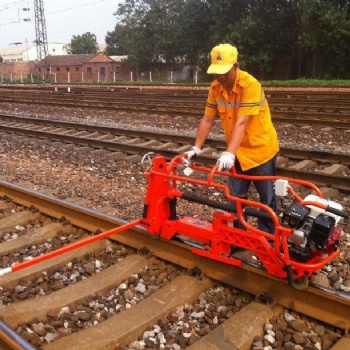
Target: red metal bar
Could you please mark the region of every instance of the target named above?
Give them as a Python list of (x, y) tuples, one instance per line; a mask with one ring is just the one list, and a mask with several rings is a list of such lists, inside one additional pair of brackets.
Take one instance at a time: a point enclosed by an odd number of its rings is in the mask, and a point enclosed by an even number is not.
[(119, 233), (136, 226), (140, 223), (141, 219), (138, 219), (123, 225), (95, 236), (91, 236), (56, 250), (34, 258), (30, 260), (25, 261), (12, 266), (12, 272), (18, 271), (41, 262), (55, 257), (83, 246)]

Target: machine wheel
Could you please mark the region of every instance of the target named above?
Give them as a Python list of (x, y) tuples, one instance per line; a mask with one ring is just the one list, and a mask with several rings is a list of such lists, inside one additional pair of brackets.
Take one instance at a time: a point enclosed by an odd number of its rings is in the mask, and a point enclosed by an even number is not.
[(142, 157), (141, 162), (141, 167), (143, 172), (147, 172), (151, 169), (152, 165), (152, 160), (155, 156), (155, 153), (153, 152), (148, 152)]
[(202, 272), (199, 267), (195, 266), (194, 267), (188, 270), (188, 272), (189, 276), (194, 277), (200, 278), (198, 277), (202, 276)]
[(294, 288), (298, 289), (299, 290), (303, 290), (308, 288), (309, 286), (309, 278), (306, 276), (302, 276), (302, 277), (295, 279), (293, 284)]
[(273, 297), (266, 292), (267, 293), (259, 294), (257, 295), (255, 299), (259, 302), (262, 303), (266, 304), (266, 305), (271, 307), (275, 305), (276, 305), (277, 301), (278, 300), (274, 297)]

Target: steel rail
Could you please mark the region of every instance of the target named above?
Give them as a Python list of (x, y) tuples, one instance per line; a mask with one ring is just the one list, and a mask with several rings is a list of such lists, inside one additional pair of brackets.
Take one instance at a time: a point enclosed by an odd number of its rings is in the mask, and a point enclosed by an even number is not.
[[(204, 91), (201, 95), (197, 94), (179, 94), (175, 92), (165, 92), (159, 93), (154, 91), (153, 93), (145, 93), (143, 90), (139, 91), (132, 91), (128, 90), (122, 91), (115, 91), (110, 90), (106, 91), (98, 91), (98, 95), (95, 91), (89, 91), (85, 93), (69, 92), (33, 92), (21, 93), (21, 99), (48, 99), (53, 98), (63, 100), (67, 100), (78, 97), (81, 99), (83, 98), (87, 100), (110, 101), (118, 102), (120, 99), (124, 102), (129, 101), (136, 102), (140, 100), (149, 103), (149, 102), (158, 103), (163, 100), (168, 104), (174, 103), (179, 104), (183, 103), (188, 104), (195, 104), (202, 108), (207, 96), (207, 91)], [(272, 94), (266, 94), (271, 107), (276, 108), (291, 108), (296, 110), (308, 108), (316, 109), (323, 114), (325, 108), (334, 111), (344, 110), (348, 112), (350, 108), (350, 104), (349, 100), (344, 98), (340, 99), (332, 99), (316, 95), (312, 99), (303, 97), (275, 96)], [(18, 98), (18, 94), (14, 92), (2, 93), (1, 97), (11, 99)]]
[[(272, 297), (276, 299), (278, 303), (287, 308), (325, 322), (336, 327), (348, 330), (350, 326), (350, 297), (344, 293), (337, 293), (333, 291), (315, 286), (311, 286), (302, 292), (288, 285), (286, 281), (273, 277), (257, 267), (245, 263), (240, 268), (204, 258), (193, 254), (188, 246), (179, 242), (156, 239), (139, 226), (121, 233), (112, 238), (123, 244), (139, 249), (146, 247), (156, 256), (187, 268), (199, 267), (207, 276), (232, 286), (256, 295), (267, 293)], [(16, 203), (28, 207), (33, 205), (44, 214), (57, 218), (65, 217), (72, 224), (92, 232), (99, 230), (104, 232), (126, 223), (123, 220), (74, 204), (0, 180), (0, 195), (9, 197)]]
[[(115, 103), (116, 105), (121, 104), (138, 104), (142, 102), (144, 104), (152, 104), (156, 109), (164, 105), (168, 108), (172, 106), (182, 108), (183, 105), (186, 108), (193, 107), (202, 110), (206, 96), (190, 95), (162, 94), (155, 96), (148, 94), (123, 93), (123, 94), (113, 92), (100, 94), (96, 97), (96, 93), (90, 92), (88, 94), (84, 93), (82, 100), (82, 95), (79, 95), (80, 103), (83, 103), (83, 99), (87, 101), (99, 103), (103, 102), (106, 104)], [(324, 114), (336, 117), (347, 121), (350, 113), (350, 102), (347, 100), (334, 101), (336, 100), (327, 100), (319, 98), (310, 100), (306, 99), (295, 99), (285, 98), (287, 99), (269, 97), (270, 109), (275, 113), (280, 113), (284, 112), (288, 113), (297, 112), (302, 116), (308, 116), (315, 119)], [(42, 93), (38, 93), (30, 96), (28, 94), (24, 97), (26, 100), (41, 99), (49, 102), (52, 98), (52, 93), (44, 97)], [(68, 101), (72, 99), (72, 93), (54, 93), (55, 100)], [(310, 113), (317, 113), (316, 117)], [(12, 97), (17, 99), (17, 95)], [(160, 102), (164, 99), (164, 103)]]
[[(7, 120), (13, 123), (22, 123), (47, 126), (51, 127), (72, 129), (93, 132), (97, 132), (103, 134), (109, 134), (116, 136), (138, 137), (147, 140), (161, 140), (166, 142), (173, 141), (187, 145), (191, 145), (194, 141), (194, 137), (190, 136), (167, 133), (161, 133), (146, 131), (135, 129), (118, 128), (91, 124), (83, 124), (63, 121), (38, 118), (21, 117), (21, 116), (5, 114), (0, 114), (0, 121)], [(350, 165), (350, 154), (342, 153), (342, 154), (317, 150), (301, 149), (280, 146), (279, 155), (295, 159), (310, 159), (322, 162), (339, 163), (347, 165)], [(205, 147), (211, 147), (216, 148), (219, 150), (226, 148), (226, 141), (219, 139), (214, 139), (210, 138), (206, 140)], [(20, 131), (20, 126), (4, 125), (0, 125), (0, 131), (3, 126), (4, 130), (8, 127), (18, 128)]]
[[(48, 97), (65, 98), (77, 95), (80, 97), (106, 100), (107, 99), (112, 99), (116, 100), (121, 99), (128, 100), (136, 98), (141, 98), (148, 101), (158, 101), (165, 98), (185, 103), (194, 102), (198, 104), (203, 104), (207, 96), (209, 88), (195, 91), (178, 89), (170, 90), (166, 89), (162, 90), (158, 89), (112, 89), (114, 88), (100, 90), (90, 89), (80, 90), (82, 89), (62, 90), (58, 91), (46, 90), (42, 91), (38, 90), (26, 90), (26, 97)], [(315, 108), (325, 108), (332, 109), (344, 108), (349, 109), (350, 105), (349, 99), (350, 91), (339, 96), (335, 95), (330, 92), (327, 93), (317, 92), (310, 93), (306, 92), (285, 92), (281, 91), (271, 92), (264, 90), (270, 104), (278, 106), (296, 106), (295, 101), (301, 107), (309, 106)], [(18, 91), (5, 91), (1, 91), (8, 96), (17, 96)], [(23, 90), (19, 91), (23, 94)]]
[[(11, 98), (7, 98), (0, 95), (0, 101), (5, 102), (10, 102), (32, 104), (38, 105), (39, 104), (61, 107), (88, 108), (124, 111), (129, 112), (160, 114), (167, 114), (171, 116), (185, 116), (199, 118), (203, 117), (204, 107), (186, 106), (160, 104), (156, 105), (143, 102), (124, 102), (108, 101), (73, 99), (73, 98), (62, 100), (53, 98), (41, 99), (43, 98), (20, 99), (17, 97)], [(327, 113), (311, 112), (291, 110), (282, 110), (271, 108), (273, 121), (280, 123), (289, 123), (299, 125), (308, 125), (346, 129), (350, 129), (349, 114)]]
[[(348, 100), (329, 100), (318, 98), (309, 99), (279, 98), (269, 97), (270, 107), (274, 115), (283, 112), (289, 113), (298, 112), (302, 116), (308, 116), (312, 118), (318, 118), (320, 114), (325, 114), (337, 117), (347, 121), (350, 111), (350, 104)], [(99, 93), (98, 98), (95, 92), (84, 93), (79, 95), (80, 101), (83, 94), (84, 100), (103, 102), (108, 105), (110, 102), (126, 104), (131, 102), (133, 104), (142, 102), (143, 103), (151, 104), (157, 108), (163, 105), (160, 100), (163, 100), (167, 108), (174, 106), (182, 108), (184, 105), (186, 109), (190, 106), (203, 110), (203, 104), (206, 98), (205, 96), (194, 95), (162, 94), (153, 95), (142, 93), (117, 93), (109, 91), (109, 93), (104, 92), (103, 94)], [(73, 93), (54, 93), (56, 100), (64, 101), (68, 98), (76, 97)], [(44, 98), (43, 94), (38, 91), (37, 95), (32, 95), (31, 99)], [(313, 116), (311, 110), (318, 115)], [(51, 92), (49, 96), (45, 98), (53, 97)], [(26, 99), (30, 98), (27, 94)], [(12, 98), (17, 98), (17, 96)]]
[[(132, 90), (155, 91), (161, 90), (187, 92), (195, 93), (207, 90), (210, 86), (210, 82), (199, 84), (188, 84), (184, 85), (180, 84), (155, 84), (139, 83), (141, 84), (136, 83), (128, 84), (130, 83), (123, 84), (113, 83), (115, 84), (102, 84), (76, 83), (34, 84), (2, 84), (0, 87), (1, 90), (15, 91), (13, 90), (25, 91), (57, 91), (62, 90), (67, 91), (67, 87), (71, 87), (71, 91), (77, 91), (81, 92), (90, 91), (125, 90)], [(313, 95), (317, 94), (338, 95), (345, 95), (350, 93), (350, 85), (330, 85), (288, 86), (266, 84), (262, 81), (262, 86), (265, 91), (278, 94), (299, 95)]]
[[(0, 130), (11, 133), (20, 134), (37, 138), (45, 138), (61, 142), (78, 144), (78, 145), (110, 150), (116, 152), (123, 152), (132, 155), (143, 155), (146, 151), (151, 151), (155, 153), (163, 154), (168, 160), (181, 152), (177, 149), (165, 149), (160, 146), (148, 146), (145, 150), (144, 142), (136, 144), (115, 141), (101, 140), (95, 138), (90, 138), (87, 136), (78, 136), (55, 133), (51, 131), (29, 130), (25, 128), (0, 125)], [(350, 182), (348, 176), (344, 176), (328, 174), (320, 171), (316, 172), (299, 170), (295, 170), (288, 168), (278, 166), (277, 171), (278, 175), (305, 180), (311, 181), (317, 184), (327, 185), (327, 186), (349, 191), (350, 189)], [(216, 161), (216, 157), (204, 154), (196, 161), (200, 164), (214, 165)], [(176, 136), (171, 136), (167, 135), (165, 140), (178, 141)], [(156, 138), (156, 135), (151, 135), (153, 139), (164, 141), (164, 134), (163, 137)], [(345, 161), (349, 161), (349, 155), (340, 155)], [(322, 152), (316, 152), (315, 155), (318, 158), (322, 158)], [(335, 154), (331, 154), (331, 158), (340, 160)], [(295, 151), (301, 156), (302, 152), (298, 150)], [(307, 155), (312, 155), (311, 151), (307, 151)], [(326, 154), (324, 154), (324, 162)], [(186, 144), (191, 144), (186, 141)]]
[(17, 350), (37, 350), (37, 348), (36, 348), (23, 338), (4, 322), (0, 319), (0, 349), (4, 350), (8, 349)]
[[(142, 83), (122, 84), (99, 84), (77, 83), (69, 84), (65, 83), (45, 84), (1, 84), (0, 91), (20, 91), (61, 92), (67, 92), (67, 88), (70, 87), (70, 93), (84, 93), (92, 91), (97, 92), (103, 91), (107, 92), (112, 91), (142, 91), (148, 93), (160, 92), (158, 93), (168, 92), (180, 94), (184, 93), (197, 94), (201, 94), (209, 89), (210, 82), (201, 84), (183, 85), (153, 84)], [(292, 86), (270, 85), (262, 83), (263, 90), (270, 95), (284, 96), (290, 98), (294, 96), (300, 96), (300, 98), (311, 98), (315, 96), (330, 96), (348, 99), (350, 91), (350, 86), (344, 85), (300, 86)]]

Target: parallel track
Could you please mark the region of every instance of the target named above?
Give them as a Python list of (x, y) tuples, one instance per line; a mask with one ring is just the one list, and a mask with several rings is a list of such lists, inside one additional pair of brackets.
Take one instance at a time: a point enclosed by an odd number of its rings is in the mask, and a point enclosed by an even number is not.
[[(108, 89), (80, 90), (76, 88), (68, 92), (49, 90), (45, 89), (36, 91), (0, 89), (0, 101), (4, 102), (15, 103), (37, 104), (66, 107), (93, 108), (126, 111), (135, 111), (152, 114), (167, 114), (171, 116), (185, 115), (200, 118), (203, 114), (207, 90), (203, 89), (193, 91), (186, 89), (181, 90), (128, 88), (120, 89), (112, 87)], [(350, 129), (350, 112), (349, 93), (336, 94), (328, 93), (328, 95), (317, 95), (311, 92), (276, 91), (267, 89), (267, 94), (274, 121), (302, 125), (313, 125), (346, 129)]]
[[(0, 121), (0, 130), (9, 133), (15, 133), (37, 138), (44, 138), (67, 143), (72, 143), (84, 146), (107, 149), (114, 152), (122, 151), (128, 154), (137, 154), (141, 156), (148, 152), (160, 153), (170, 158), (185, 151), (187, 146), (193, 143), (192, 137), (169, 134), (163, 134), (138, 130), (112, 128), (100, 126), (56, 121), (36, 118), (32, 119), (7, 115), (2, 115)], [(279, 154), (281, 158), (278, 167), (278, 173), (282, 176), (297, 178), (340, 189), (350, 191), (350, 185), (349, 176), (350, 154), (338, 154), (334, 153), (281, 147)], [(205, 153), (197, 161), (210, 165), (215, 164), (218, 153), (224, 149), (225, 145), (224, 140), (209, 139), (206, 143)], [(305, 169), (294, 164), (309, 158), (309, 163), (305, 165)], [(292, 160), (290, 165), (282, 157)], [(339, 164), (336, 168), (331, 168), (331, 164)], [(313, 168), (318, 169), (313, 172)]]

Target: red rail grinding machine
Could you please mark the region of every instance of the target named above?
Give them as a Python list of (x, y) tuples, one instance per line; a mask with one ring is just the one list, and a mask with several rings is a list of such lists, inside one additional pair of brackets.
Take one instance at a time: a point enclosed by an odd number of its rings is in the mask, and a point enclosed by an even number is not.
[[(188, 162), (185, 155), (178, 155), (168, 163), (163, 156), (149, 153), (142, 159), (142, 164), (149, 163), (144, 175), (148, 182), (148, 187), (144, 205), (143, 216), (140, 223), (150, 234), (167, 240), (178, 239), (191, 245), (193, 253), (240, 267), (242, 261), (231, 254), (233, 247), (243, 248), (254, 253), (263, 267), (269, 274), (288, 280), (289, 284), (301, 289), (307, 287), (309, 277), (336, 258), (340, 254), (339, 241), (341, 230), (336, 226), (342, 217), (348, 219), (349, 213), (345, 212), (340, 204), (324, 199), (321, 190), (310, 182), (283, 177), (273, 176), (256, 177), (236, 174), (234, 168), (229, 172), (217, 172), (218, 165), (208, 168)], [(275, 181), (276, 196), (291, 198), (289, 206), (278, 215), (269, 207), (256, 201), (231, 196), (227, 185), (214, 180), (216, 176), (233, 176), (256, 181), (271, 180)], [(177, 213), (177, 204), (180, 199), (205, 205), (214, 208), (211, 223), (192, 217), (180, 217)], [(213, 188), (222, 192), (228, 203), (223, 203), (196, 195), (193, 190), (194, 186)], [(275, 228), (275, 235), (260, 230), (248, 217), (263, 217), (273, 221)], [(294, 184), (308, 189), (316, 194), (309, 194), (303, 200), (296, 192), (290, 184)], [(231, 223), (238, 219), (244, 228), (235, 228)], [(182, 188), (187, 184), (191, 184), (191, 192), (180, 190), (180, 183)], [(203, 175), (198, 178), (191, 177), (193, 172)], [(235, 203), (235, 213), (232, 205), (230, 201)], [(187, 176), (180, 174), (181, 169)]]
[[(218, 172), (218, 164), (211, 168), (203, 167), (187, 161), (185, 154), (175, 156), (169, 163), (164, 156), (148, 152), (143, 158), (141, 163), (143, 167), (148, 166), (143, 175), (148, 181), (148, 185), (142, 218), (138, 219), (97, 235), (88, 237), (53, 251), (13, 265), (0, 270), (0, 276), (23, 269), (80, 247), (125, 231), (141, 224), (150, 234), (166, 240), (177, 239), (192, 246), (193, 253), (239, 267), (243, 262), (232, 253), (232, 248), (240, 248), (252, 252), (259, 261), (259, 267), (264, 268), (269, 274), (288, 280), (289, 284), (299, 289), (307, 288), (310, 277), (338, 256), (340, 252), (339, 243), (341, 232), (337, 225), (342, 218), (348, 218), (349, 214), (338, 203), (324, 199), (321, 190), (310, 182), (283, 177), (273, 176), (254, 177), (236, 174), (234, 168), (229, 172)], [(216, 177), (226, 180), (229, 175), (257, 181), (270, 180), (275, 181), (276, 196), (290, 198), (289, 205), (279, 214), (260, 202), (230, 195), (226, 181), (216, 181)], [(177, 205), (180, 199), (212, 207), (213, 209), (211, 222), (185, 216), (181, 218), (177, 213)], [(221, 192), (225, 202), (215, 201), (188, 191), (181, 191), (180, 186), (185, 189), (188, 184), (192, 187), (211, 188)], [(262, 217), (272, 221), (275, 227), (275, 234), (264, 232), (254, 225), (254, 218)], [(316, 194), (309, 194), (303, 199), (296, 192), (290, 184), (294, 184), (308, 189)], [(238, 219), (244, 228), (236, 228), (232, 223)], [(236, 203), (234, 212), (232, 203)], [(191, 176), (194, 171), (198, 176)]]

